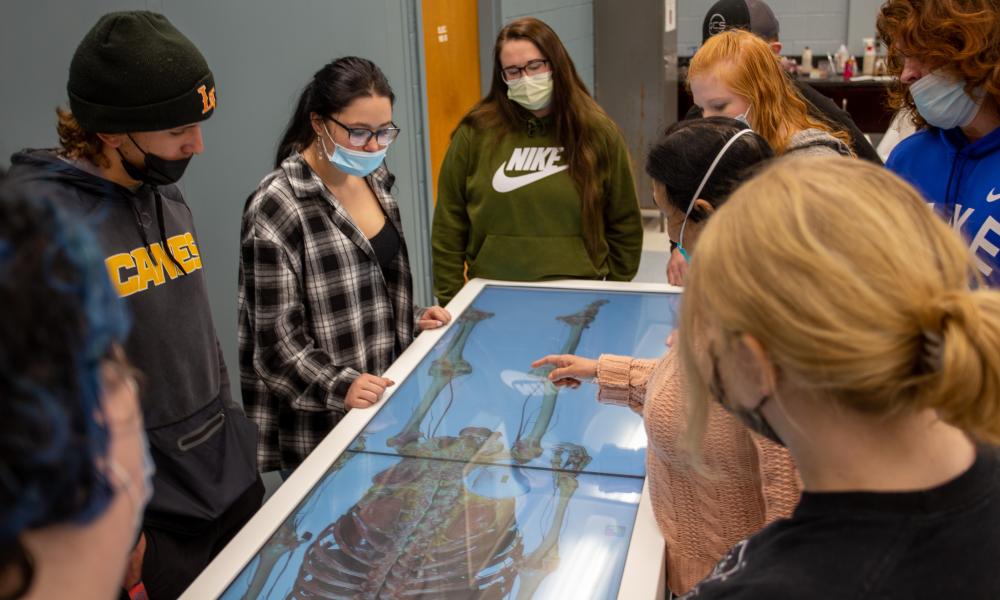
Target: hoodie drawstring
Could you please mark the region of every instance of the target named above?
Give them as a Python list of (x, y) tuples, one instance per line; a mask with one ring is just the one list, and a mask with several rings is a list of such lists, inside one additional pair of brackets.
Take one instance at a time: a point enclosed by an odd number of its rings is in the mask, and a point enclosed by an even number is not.
[[(173, 254), (167, 241), (163, 217), (162, 198), (155, 186), (153, 188), (156, 210), (156, 215), (161, 244), (165, 253), (170, 259), (173, 264), (178, 268), (180, 274), (187, 274), (187, 272), (180, 264)], [(134, 196), (130, 203), (140, 236), (144, 246), (148, 251), (151, 260), (155, 260), (153, 252), (145, 230), (139, 210), (136, 203), (137, 201)]]
[(186, 274), (187, 272), (174, 256), (168, 244), (164, 221), (163, 212), (162, 198), (155, 186), (153, 189), (154, 193), (159, 233), (164, 250), (166, 254), (177, 268), (181, 274)]

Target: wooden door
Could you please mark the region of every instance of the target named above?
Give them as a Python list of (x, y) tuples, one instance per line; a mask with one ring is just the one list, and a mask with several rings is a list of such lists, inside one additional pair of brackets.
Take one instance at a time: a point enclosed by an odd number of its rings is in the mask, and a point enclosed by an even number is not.
[(423, 0), (422, 5), (429, 125), (433, 190), (436, 202), (438, 175), (453, 131), (463, 116), (480, 98), (478, 19), (477, 0)]

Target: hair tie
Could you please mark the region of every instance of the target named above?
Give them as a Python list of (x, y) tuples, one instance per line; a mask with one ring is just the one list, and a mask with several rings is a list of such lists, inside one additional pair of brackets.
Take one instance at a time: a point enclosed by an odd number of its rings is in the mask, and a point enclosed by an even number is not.
[[(933, 331), (924, 327), (921, 331), (921, 344), (919, 358), (919, 362), (922, 372), (929, 373), (935, 373), (941, 371), (943, 364), (943, 337), (941, 331)], [(942, 327), (944, 322), (942, 319)]]

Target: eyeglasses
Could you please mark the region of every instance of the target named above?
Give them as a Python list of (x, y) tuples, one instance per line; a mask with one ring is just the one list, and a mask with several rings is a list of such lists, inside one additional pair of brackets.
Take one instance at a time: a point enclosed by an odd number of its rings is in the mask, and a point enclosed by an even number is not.
[(380, 129), (374, 131), (366, 128), (355, 128), (346, 126), (330, 115), (329, 119), (347, 131), (350, 144), (360, 147), (367, 145), (373, 137), (376, 139), (377, 144), (384, 147), (390, 145), (397, 137), (400, 132), (400, 128), (394, 126)]
[(520, 79), (525, 75), (529, 76), (539, 74), (548, 70), (549, 61), (545, 59), (536, 59), (528, 62), (523, 66), (510, 66), (501, 69), (503, 79), (507, 82), (514, 81)]

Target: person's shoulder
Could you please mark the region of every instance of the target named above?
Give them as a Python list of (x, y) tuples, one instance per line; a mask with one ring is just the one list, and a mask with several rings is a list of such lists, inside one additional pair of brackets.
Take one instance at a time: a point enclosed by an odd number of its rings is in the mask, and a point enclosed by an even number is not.
[(467, 138), (475, 136), (482, 132), (483, 130), (474, 124), (470, 118), (465, 118), (453, 129), (452, 137), (458, 137)]
[(788, 561), (775, 550), (774, 537), (775, 524), (764, 531), (733, 546), (721, 559), (712, 572), (681, 598), (685, 600), (712, 600), (724, 598), (728, 600), (789, 600), (810, 596), (803, 593), (798, 568), (800, 560)]
[(800, 589), (793, 589), (782, 581), (761, 579), (749, 584), (731, 582), (715, 586), (703, 582), (693, 589), (686, 595), (680, 596), (680, 600), (796, 600), (815, 596), (804, 595)]
[(624, 137), (620, 128), (614, 120), (602, 109), (594, 114), (593, 122), (596, 131), (600, 136), (612, 143), (620, 143), (624, 144)]
[(607, 158), (612, 158), (628, 152), (628, 147), (621, 129), (609, 115), (601, 109), (594, 112), (587, 122), (593, 140), (598, 144), (601, 151), (606, 154)]
[(462, 157), (467, 160), (479, 152), (479, 146), (491, 146), (496, 144), (496, 140), (501, 136), (501, 131), (482, 127), (478, 125), (470, 118), (466, 116), (452, 132), (449, 139), (448, 160), (453, 160), (457, 157)]
[(817, 110), (836, 122), (842, 122), (845, 120), (851, 120), (850, 114), (837, 105), (834, 100), (806, 81), (799, 79), (792, 79), (803, 98), (813, 105)]
[(940, 156), (948, 151), (948, 145), (942, 138), (939, 131), (934, 128), (926, 128), (916, 132), (902, 140), (894, 147), (886, 162), (886, 167), (893, 171), (900, 172), (912, 167), (915, 162), (931, 162), (927, 164), (939, 165), (939, 168), (947, 168), (945, 164), (939, 162)]
[(176, 184), (169, 184), (171, 185), (159, 186), (157, 187), (157, 191), (164, 200), (170, 202), (181, 205), (187, 206), (186, 200), (182, 191)]
[(844, 528), (843, 519), (835, 515), (797, 516), (776, 521), (753, 536), (737, 544), (725, 555), (712, 572), (693, 591), (700, 592), (690, 598), (699, 600), (720, 598), (745, 600), (850, 597), (859, 582), (854, 574), (866, 570), (874, 554), (880, 553), (879, 543), (871, 544), (871, 533), (867, 527)]
[(791, 136), (784, 152), (785, 155), (791, 154), (802, 155), (808, 154), (821, 155), (831, 154), (850, 155), (850, 150), (845, 143), (827, 131), (817, 128), (809, 128), (800, 131)]
[(249, 195), (244, 208), (244, 221), (260, 223), (286, 221), (299, 213), (299, 204), (296, 198), (296, 179), (305, 179), (309, 174), (286, 161), (281, 166), (268, 173), (260, 182), (255, 190)]
[(502, 133), (494, 128), (489, 128), (476, 123), (472, 118), (466, 116), (453, 131), (451, 138), (452, 143), (458, 142), (468, 145), (474, 145), (480, 143), (485, 140), (498, 137)]
[(941, 137), (940, 132), (934, 128), (926, 128), (917, 131), (899, 142), (894, 151), (901, 150), (912, 150), (918, 148), (924, 149), (929, 148), (943, 148), (947, 145)]

